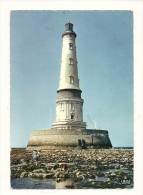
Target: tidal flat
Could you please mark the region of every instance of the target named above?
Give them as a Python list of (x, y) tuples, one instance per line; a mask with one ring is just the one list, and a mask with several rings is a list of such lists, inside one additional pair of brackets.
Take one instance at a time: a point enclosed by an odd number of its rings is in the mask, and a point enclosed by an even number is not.
[[(33, 162), (33, 151), (22, 149), (11, 150), (11, 188), (18, 189), (105, 189), (126, 188), (130, 189), (133, 188), (134, 157), (134, 150), (132, 149), (74, 149), (60, 149), (55, 150), (40, 150), (40, 155), (39, 160), (37, 166)], [(68, 171), (61, 170), (60, 163), (66, 163), (68, 167)]]

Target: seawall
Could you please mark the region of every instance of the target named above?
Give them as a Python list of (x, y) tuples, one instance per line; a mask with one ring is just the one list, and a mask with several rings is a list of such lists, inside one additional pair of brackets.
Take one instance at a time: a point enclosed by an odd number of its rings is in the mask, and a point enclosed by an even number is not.
[(63, 148), (74, 147), (79, 147), (82, 140), (84, 140), (87, 149), (88, 148), (92, 147), (93, 148), (111, 148), (112, 146), (111, 142), (108, 135), (108, 131), (106, 130), (83, 129), (50, 129), (48, 130), (36, 130), (31, 132), (30, 138), (29, 142), (27, 146), (27, 149), (32, 149), (36, 148), (43, 149), (53, 149), (59, 147)]

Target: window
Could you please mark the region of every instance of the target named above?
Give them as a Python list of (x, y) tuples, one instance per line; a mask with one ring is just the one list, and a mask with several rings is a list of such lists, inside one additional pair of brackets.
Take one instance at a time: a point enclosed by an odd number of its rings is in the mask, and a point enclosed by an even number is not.
[(69, 58), (69, 64), (72, 65), (73, 65), (74, 59), (73, 58)]
[(71, 43), (69, 43), (69, 49), (72, 50), (73, 48), (73, 44)]
[(74, 82), (74, 77), (72, 76), (70, 76), (70, 84), (73, 84)]
[(74, 114), (71, 114), (71, 119), (74, 119)]
[(71, 110), (74, 110), (74, 105), (75, 104), (71, 103)]
[(64, 109), (64, 105), (65, 104), (61, 103), (61, 108), (62, 112)]
[(69, 25), (69, 30), (72, 30), (72, 25)]

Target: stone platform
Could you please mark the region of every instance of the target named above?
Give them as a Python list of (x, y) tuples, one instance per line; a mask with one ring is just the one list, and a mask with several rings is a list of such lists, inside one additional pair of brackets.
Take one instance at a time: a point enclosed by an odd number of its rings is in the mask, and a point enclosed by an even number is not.
[(72, 147), (77, 148), (79, 147), (82, 140), (84, 140), (87, 149), (88, 148), (111, 148), (112, 146), (110, 139), (108, 135), (108, 131), (106, 130), (85, 129), (49, 129), (47, 130), (36, 130), (31, 132), (31, 134), (29, 142), (27, 146), (27, 149), (31, 150), (36, 149), (47, 149), (64, 148)]

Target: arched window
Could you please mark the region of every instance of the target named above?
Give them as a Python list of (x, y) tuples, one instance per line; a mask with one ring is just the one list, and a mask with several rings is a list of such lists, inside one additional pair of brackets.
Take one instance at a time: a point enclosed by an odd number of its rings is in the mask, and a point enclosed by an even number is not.
[(73, 84), (74, 82), (74, 77), (72, 76), (70, 76), (70, 84)]
[(71, 119), (74, 119), (74, 114), (71, 114)]
[(72, 50), (73, 48), (73, 44), (71, 43), (69, 43), (69, 49)]
[(74, 110), (75, 108), (73, 103), (71, 103), (71, 110)]
[(74, 61), (74, 59), (73, 58), (69, 58), (69, 65), (73, 65)]

